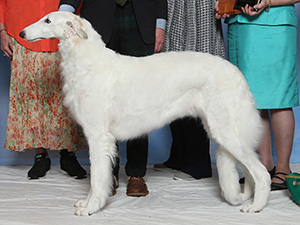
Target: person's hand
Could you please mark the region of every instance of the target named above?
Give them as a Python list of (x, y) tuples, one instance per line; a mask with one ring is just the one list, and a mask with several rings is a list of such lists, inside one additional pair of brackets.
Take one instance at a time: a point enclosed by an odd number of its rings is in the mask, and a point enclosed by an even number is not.
[(5, 30), (0, 33), (1, 49), (5, 56), (11, 58), (12, 58), (13, 54), (13, 45), (11, 37), (7, 34), (6, 30)]
[(161, 51), (163, 47), (165, 38), (165, 32), (164, 30), (160, 28), (156, 28), (155, 36), (156, 34), (155, 41), (155, 48), (154, 52), (157, 53)]
[(252, 16), (256, 15), (260, 13), (266, 8), (269, 6), (269, 0), (261, 0), (261, 2), (259, 4), (255, 5), (252, 7), (247, 4), (246, 6), (241, 8), (242, 12), (251, 16)]
[(222, 19), (220, 18), (224, 19), (226, 19), (224, 18), (231, 16), (229, 14), (225, 14), (221, 15), (218, 14), (219, 10), (219, 3), (220, 2), (216, 1), (215, 6), (215, 10), (216, 14), (215, 12), (215, 18), (218, 19)]

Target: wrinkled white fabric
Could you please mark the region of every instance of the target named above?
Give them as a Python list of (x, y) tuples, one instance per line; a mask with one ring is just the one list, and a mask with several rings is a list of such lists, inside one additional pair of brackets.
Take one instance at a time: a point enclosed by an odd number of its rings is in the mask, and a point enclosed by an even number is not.
[[(246, 214), (239, 211), (242, 206), (231, 206), (221, 198), (215, 167), (213, 171), (213, 177), (200, 180), (187, 181), (173, 180), (172, 172), (157, 172), (149, 165), (146, 178), (148, 187), (150, 192), (148, 196), (138, 198), (126, 196), (126, 178), (123, 166), (120, 171), (120, 185), (115, 196), (110, 198), (107, 206), (102, 210), (88, 217), (79, 217), (74, 215), (75, 210), (73, 206), (77, 200), (85, 198), (89, 190), (89, 179), (76, 180), (60, 173), (59, 166), (52, 166), (51, 172), (44, 179), (36, 180), (27, 180), (26, 175), (31, 166), (0, 166), (0, 225), (94, 225), (161, 225), (207, 225), (211, 224), (216, 225), (222, 224), (239, 225), (243, 224), (260, 225), (270, 224), (275, 225), (288, 224), (286, 225), (298, 224), (300, 220), (300, 209), (292, 200), (288, 191), (281, 191), (271, 192), (268, 204), (262, 212), (253, 214)], [(291, 164), (292, 171), (300, 172), (300, 164)], [(85, 167), (88, 172), (90, 167)]]

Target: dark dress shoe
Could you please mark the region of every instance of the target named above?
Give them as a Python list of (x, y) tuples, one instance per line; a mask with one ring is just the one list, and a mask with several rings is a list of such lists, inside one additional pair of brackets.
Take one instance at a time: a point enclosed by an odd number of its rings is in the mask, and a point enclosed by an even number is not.
[(70, 176), (75, 178), (76, 179), (82, 179), (87, 177), (86, 171), (82, 168), (78, 161), (74, 152), (68, 152), (68, 150), (61, 150), (60, 153), (61, 158), (60, 159), (61, 171), (64, 173), (69, 175)]
[(127, 187), (127, 193), (126, 191), (127, 196), (138, 197), (144, 196), (148, 195), (149, 191), (148, 192), (147, 186), (143, 177), (129, 177)]

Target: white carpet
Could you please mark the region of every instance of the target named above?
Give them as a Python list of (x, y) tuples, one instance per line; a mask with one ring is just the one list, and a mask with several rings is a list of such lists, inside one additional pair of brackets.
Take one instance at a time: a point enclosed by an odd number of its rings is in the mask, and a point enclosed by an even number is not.
[[(174, 225), (178, 224), (183, 225), (201, 224), (206, 225), (212, 224), (216, 225), (220, 224), (239, 225), (249, 224), (254, 225), (279, 224), (291, 225), (300, 223), (300, 208), (292, 200), (288, 191), (279, 191), (271, 193), (268, 204), (262, 212), (253, 214), (246, 214), (239, 211), (242, 206), (229, 206), (221, 197), (215, 167), (213, 177), (201, 180), (185, 181), (174, 180), (171, 172), (155, 172), (150, 165), (146, 177), (150, 193), (147, 197), (135, 198), (126, 196), (126, 177), (122, 166), (120, 173), (120, 186), (117, 191), (117, 195), (109, 199), (109, 203), (103, 210), (88, 217), (79, 217), (74, 215), (75, 208), (73, 206), (77, 200), (85, 198), (89, 189), (89, 179), (76, 180), (60, 173), (59, 166), (53, 166), (46, 179), (34, 180), (29, 180), (25, 177), (30, 166), (0, 166), (0, 225), (85, 225), (89, 224), (114, 225), (161, 225)], [(292, 164), (292, 172), (300, 172), (300, 164)]]

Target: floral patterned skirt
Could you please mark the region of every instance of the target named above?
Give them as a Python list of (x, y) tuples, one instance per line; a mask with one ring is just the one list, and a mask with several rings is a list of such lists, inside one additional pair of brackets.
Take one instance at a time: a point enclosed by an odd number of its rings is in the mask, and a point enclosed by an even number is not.
[(34, 52), (20, 45), (17, 41), (13, 40), (14, 51), (13, 55), (13, 59), (11, 63), (11, 82), (10, 87), (9, 110), (7, 125), (5, 148), (10, 150), (19, 151), (24, 151), (25, 149), (40, 148), (40, 147), (52, 150), (68, 149), (70, 151), (74, 151), (86, 148), (86, 142), (82, 130), (71, 117), (67, 110), (63, 105), (62, 86), (58, 68), (60, 57), (58, 52), (48, 53), (50, 52)]

